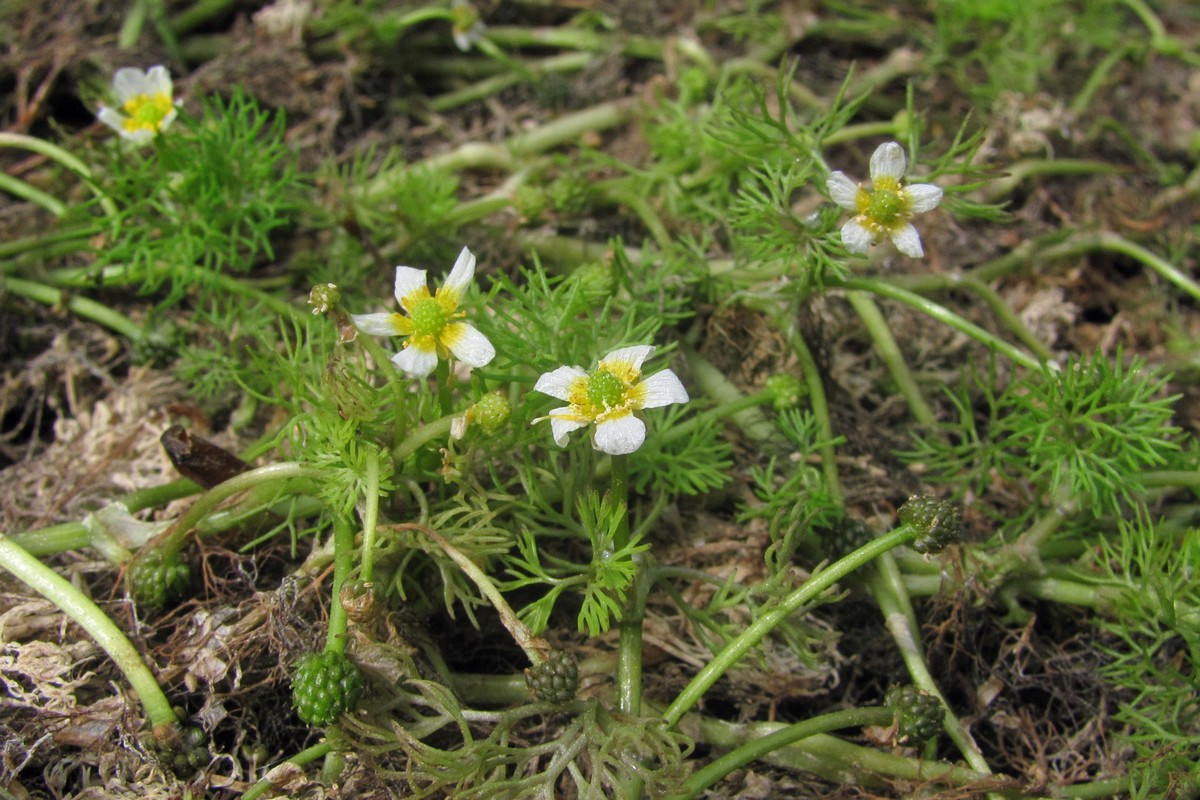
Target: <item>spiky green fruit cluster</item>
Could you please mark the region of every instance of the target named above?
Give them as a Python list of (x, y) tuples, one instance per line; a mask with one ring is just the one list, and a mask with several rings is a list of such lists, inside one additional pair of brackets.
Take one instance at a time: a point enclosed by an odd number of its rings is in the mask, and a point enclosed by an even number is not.
[(359, 668), (339, 652), (327, 651), (305, 655), (297, 662), (292, 684), (294, 706), (300, 719), (311, 725), (321, 727), (329, 725), (355, 706), (361, 694), (363, 686), (363, 677)]
[(563, 704), (574, 700), (578, 687), (578, 666), (575, 657), (571, 654), (561, 650), (552, 650), (548, 658), (540, 664), (525, 670), (526, 682), (538, 701)]
[(130, 593), (140, 608), (161, 608), (177, 600), (185, 594), (190, 580), (190, 569), (177, 553), (167, 553), (159, 548), (150, 548), (137, 556), (130, 566), (127, 576)]
[(942, 730), (946, 710), (938, 698), (911, 685), (895, 685), (890, 688), (885, 696), (885, 705), (892, 709), (895, 716), (896, 734), (896, 743), (918, 745), (932, 738)]
[(474, 415), (481, 429), (488, 435), (495, 435), (507, 425), (511, 415), (511, 406), (508, 400), (503, 394), (496, 392), (491, 392), (483, 395), (474, 405)]
[(962, 524), (960, 514), (957, 507), (944, 500), (928, 495), (912, 496), (900, 508), (898, 514), (900, 520), (918, 533), (912, 545), (914, 549), (923, 554), (939, 552), (961, 538)]

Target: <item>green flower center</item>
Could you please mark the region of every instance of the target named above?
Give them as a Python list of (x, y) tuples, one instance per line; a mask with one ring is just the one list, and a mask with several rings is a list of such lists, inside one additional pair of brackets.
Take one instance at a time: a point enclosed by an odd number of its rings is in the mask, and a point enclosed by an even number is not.
[(131, 131), (147, 129), (152, 130), (158, 130), (163, 120), (172, 109), (172, 102), (170, 97), (160, 92), (152, 95), (146, 94), (135, 95), (124, 103), (123, 108), (127, 116), (125, 123), (125, 128)]
[(411, 317), (413, 324), (413, 335), (418, 336), (434, 336), (441, 333), (447, 322), (448, 315), (441, 305), (433, 298), (425, 298), (416, 302), (411, 312)]
[(891, 189), (877, 189), (872, 194), (867, 211), (868, 216), (875, 222), (884, 226), (888, 226), (895, 222), (905, 210), (906, 204), (904, 199), (899, 192)]
[(605, 370), (599, 370), (589, 380), (587, 392), (588, 400), (595, 406), (602, 409), (610, 409), (621, 405), (624, 399), (625, 386), (617, 376)]

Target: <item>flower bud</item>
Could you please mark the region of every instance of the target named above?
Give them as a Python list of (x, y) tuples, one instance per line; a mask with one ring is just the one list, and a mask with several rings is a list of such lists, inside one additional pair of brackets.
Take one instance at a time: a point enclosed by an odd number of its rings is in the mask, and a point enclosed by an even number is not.
[(313, 306), (313, 315), (324, 315), (337, 307), (340, 301), (340, 290), (335, 284), (331, 283), (315, 285), (310, 292), (308, 303)]
[(765, 381), (764, 390), (770, 395), (773, 407), (780, 412), (788, 409), (797, 407), (806, 393), (804, 385), (792, 374), (780, 373), (771, 376)]
[(957, 507), (945, 501), (930, 495), (912, 496), (898, 511), (899, 520), (917, 532), (917, 536), (913, 543), (913, 548), (923, 554), (938, 553), (947, 546), (959, 540), (961, 536), (961, 517)]

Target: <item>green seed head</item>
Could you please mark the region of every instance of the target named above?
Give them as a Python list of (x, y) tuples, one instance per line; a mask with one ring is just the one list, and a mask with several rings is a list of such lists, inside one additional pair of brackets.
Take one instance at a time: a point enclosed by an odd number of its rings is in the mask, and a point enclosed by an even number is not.
[(867, 213), (870, 218), (877, 223), (886, 226), (894, 223), (904, 210), (905, 204), (903, 197), (896, 191), (889, 189), (881, 189), (877, 188), (872, 194)]
[(617, 407), (622, 403), (625, 387), (620, 379), (606, 370), (600, 370), (589, 378), (587, 395), (590, 402), (597, 407), (605, 409)]
[(768, 378), (764, 386), (765, 391), (771, 395), (772, 404), (778, 412), (797, 407), (805, 394), (805, 387), (793, 374), (779, 373)]
[(447, 314), (439, 303), (434, 298), (424, 298), (416, 303), (412, 311), (411, 316), (413, 323), (413, 332), (415, 336), (433, 336), (441, 332), (447, 323)]

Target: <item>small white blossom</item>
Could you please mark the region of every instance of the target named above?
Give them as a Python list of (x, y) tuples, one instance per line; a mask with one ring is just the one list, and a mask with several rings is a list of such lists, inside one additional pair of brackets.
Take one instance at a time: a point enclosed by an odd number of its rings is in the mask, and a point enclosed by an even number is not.
[(459, 50), (465, 52), (469, 51), (473, 45), (482, 39), (485, 31), (485, 27), (475, 6), (467, 0), (452, 0), (451, 4), (452, 22), (451, 28), (453, 41)]
[(855, 214), (841, 229), (843, 244), (849, 252), (861, 253), (885, 237), (889, 237), (900, 252), (915, 258), (924, 256), (919, 233), (908, 220), (913, 214), (933, 210), (942, 199), (942, 190), (933, 184), (915, 184), (903, 186), (901, 182), (906, 169), (906, 155), (897, 142), (887, 142), (877, 147), (870, 160), (871, 190), (855, 183), (839, 171), (833, 172), (827, 180), (827, 189), (834, 202)]
[(476, 257), (464, 246), (445, 283), (431, 295), (427, 286), (426, 271), (403, 266), (396, 266), (394, 296), (407, 315), (398, 312), (351, 315), (354, 325), (365, 334), (408, 337), (403, 348), (392, 360), (398, 368), (413, 377), (425, 377), (433, 371), (439, 358), (454, 357), (472, 367), (483, 367), (495, 357), (494, 347), (486, 337), (470, 324), (460, 321), (466, 314), (459, 309), (463, 294), (473, 281)]
[(651, 345), (619, 348), (601, 359), (595, 371), (590, 374), (578, 367), (564, 366), (542, 375), (533, 389), (569, 403), (563, 407), (552, 409), (544, 419), (550, 419), (553, 439), (560, 446), (566, 446), (568, 433), (595, 423), (594, 447), (613, 456), (635, 452), (645, 440), (646, 429), (637, 412), (646, 409), (687, 402), (690, 397), (673, 370), (663, 370), (643, 380), (640, 367), (656, 349)]
[(129, 67), (118, 69), (113, 77), (112, 91), (119, 104), (115, 108), (102, 105), (97, 114), (99, 120), (115, 130), (123, 137), (136, 143), (145, 143), (170, 126), (177, 115), (177, 106), (173, 96), (173, 85), (168, 70), (161, 65), (152, 67), (147, 71)]

